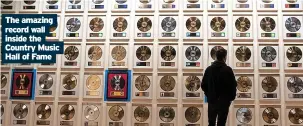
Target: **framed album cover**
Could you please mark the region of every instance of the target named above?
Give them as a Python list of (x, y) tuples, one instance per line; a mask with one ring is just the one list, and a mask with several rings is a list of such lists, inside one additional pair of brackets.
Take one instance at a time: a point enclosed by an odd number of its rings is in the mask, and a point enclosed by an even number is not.
[(33, 100), (35, 96), (34, 97), (35, 91), (35, 81), (33, 80), (36, 80), (36, 69), (12, 69), (11, 90), (10, 99), (20, 99), (29, 100)]
[(131, 93), (131, 71), (129, 70), (106, 70), (105, 73), (105, 83), (104, 100), (107, 101), (130, 101)]

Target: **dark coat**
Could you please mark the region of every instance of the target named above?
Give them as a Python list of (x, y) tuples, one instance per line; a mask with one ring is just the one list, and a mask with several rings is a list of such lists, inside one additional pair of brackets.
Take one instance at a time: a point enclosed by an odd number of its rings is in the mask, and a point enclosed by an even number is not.
[(204, 75), (201, 85), (203, 91), (207, 98), (207, 102), (212, 103), (214, 103), (218, 101), (219, 98), (221, 102), (223, 100), (229, 101), (233, 101), (235, 99), (236, 95), (236, 89), (237, 83), (235, 79), (234, 73), (233, 73), (232, 69), (223, 62), (219, 61), (215, 61), (213, 64), (206, 69)]

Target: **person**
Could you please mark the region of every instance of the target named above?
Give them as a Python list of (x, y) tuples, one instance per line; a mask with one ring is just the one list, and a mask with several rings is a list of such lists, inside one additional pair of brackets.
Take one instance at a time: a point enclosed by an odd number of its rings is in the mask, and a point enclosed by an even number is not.
[(204, 76), (201, 83), (201, 86), (207, 99), (208, 105), (208, 118), (209, 126), (216, 126), (216, 122), (218, 126), (225, 126), (229, 111), (229, 109), (231, 102), (235, 99), (236, 95), (236, 90), (237, 82), (236, 82), (234, 74), (231, 68), (232, 67), (227, 66), (225, 62), (226, 62), (227, 51), (224, 49), (219, 49), (216, 53), (216, 61), (210, 66), (205, 70)]

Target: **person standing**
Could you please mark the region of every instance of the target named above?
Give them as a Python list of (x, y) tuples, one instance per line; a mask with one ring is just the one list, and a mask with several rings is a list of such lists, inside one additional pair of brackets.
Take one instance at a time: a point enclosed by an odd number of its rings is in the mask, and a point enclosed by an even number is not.
[(231, 102), (235, 99), (236, 95), (236, 89), (237, 83), (233, 72), (231, 67), (227, 66), (225, 62), (226, 62), (227, 52), (225, 49), (219, 49), (216, 53), (216, 57), (217, 57), (215, 62), (205, 70), (204, 76), (201, 83), (202, 90), (203, 90), (206, 97), (207, 97), (208, 107), (208, 121), (209, 125), (207, 126), (216, 126), (216, 122), (217, 122), (217, 126), (225, 126), (229, 111), (229, 109)]

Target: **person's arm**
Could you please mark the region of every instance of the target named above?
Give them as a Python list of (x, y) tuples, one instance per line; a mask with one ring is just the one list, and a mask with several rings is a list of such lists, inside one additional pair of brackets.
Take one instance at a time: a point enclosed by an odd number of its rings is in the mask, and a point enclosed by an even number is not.
[(201, 83), (201, 87), (204, 92), (205, 95), (208, 96), (208, 78), (207, 80), (208, 76), (208, 70), (206, 69)]
[(230, 86), (232, 88), (230, 88), (233, 98), (232, 96), (233, 99), (231, 100), (234, 100), (236, 96), (237, 88), (236, 90), (237, 86), (237, 82), (235, 78), (234, 72), (233, 72), (232, 68), (229, 67), (229, 72), (228, 76), (229, 74)]

